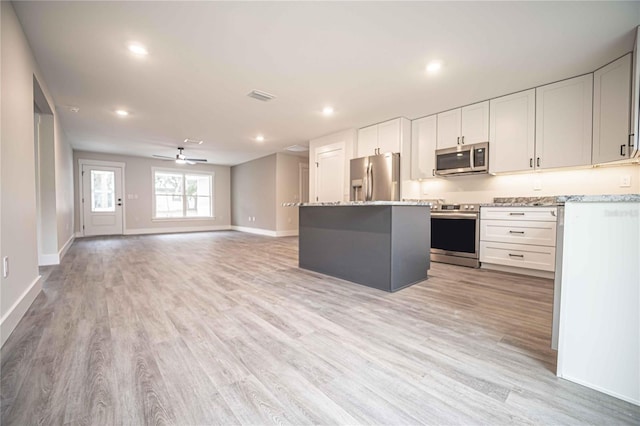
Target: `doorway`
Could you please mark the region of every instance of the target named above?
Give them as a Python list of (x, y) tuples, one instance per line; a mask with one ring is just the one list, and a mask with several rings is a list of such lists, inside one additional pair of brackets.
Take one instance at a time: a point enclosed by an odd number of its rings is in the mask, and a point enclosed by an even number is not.
[(299, 202), (304, 203), (309, 203), (309, 168), (308, 164), (300, 163), (299, 166)]
[(81, 215), (82, 232), (84, 236), (111, 235), (122, 235), (124, 228), (124, 216), (123, 185), (124, 163), (92, 162), (85, 160), (79, 160), (80, 177)]

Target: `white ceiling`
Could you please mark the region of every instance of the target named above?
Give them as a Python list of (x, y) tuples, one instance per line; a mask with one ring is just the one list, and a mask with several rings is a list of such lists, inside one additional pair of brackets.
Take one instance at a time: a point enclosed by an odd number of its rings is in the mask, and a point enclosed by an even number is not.
[[(186, 137), (205, 140), (202, 146), (187, 146), (186, 154), (220, 164), (239, 164), (342, 129), (356, 128), (400, 116), (414, 118), (588, 72), (632, 50), (635, 25), (640, 24), (640, 2), (161, 2), (13, 2), (53, 98), (64, 129), (74, 149), (148, 156), (154, 154), (173, 155)], [(126, 48), (130, 40), (145, 44), (150, 52), (145, 59), (133, 57)], [(275, 94), (278, 98), (265, 104), (246, 96), (253, 88)], [(445, 64), (439, 76), (429, 76), (423, 70), (431, 59), (441, 59)], [(328, 103), (336, 108), (334, 117), (323, 117), (320, 110)], [(120, 108), (131, 111), (130, 117), (118, 118), (113, 112)], [(252, 140), (259, 133), (266, 135), (263, 144)], [(79, 113), (69, 112), (67, 106), (79, 106)]]

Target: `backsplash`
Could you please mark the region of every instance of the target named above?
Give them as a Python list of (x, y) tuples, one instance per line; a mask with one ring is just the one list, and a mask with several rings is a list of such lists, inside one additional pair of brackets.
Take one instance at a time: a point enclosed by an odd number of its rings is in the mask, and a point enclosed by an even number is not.
[[(402, 197), (406, 199), (429, 199), (438, 198), (450, 203), (464, 202), (479, 203), (491, 203), (495, 197), (535, 197), (565, 195), (576, 195), (619, 194), (640, 193), (640, 165), (634, 164), (621, 166), (611, 166), (561, 171), (545, 171), (529, 173), (496, 176), (488, 175), (476, 175), (429, 179), (422, 181), (404, 181), (402, 188)], [(630, 177), (630, 187), (621, 187), (620, 185), (626, 176)]]

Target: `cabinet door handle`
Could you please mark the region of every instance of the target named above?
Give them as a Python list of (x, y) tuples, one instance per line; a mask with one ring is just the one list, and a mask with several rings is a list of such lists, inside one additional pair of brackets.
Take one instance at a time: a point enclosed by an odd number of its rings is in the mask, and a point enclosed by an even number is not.
[(520, 254), (515, 254), (509, 253), (510, 258), (511, 257), (524, 258), (524, 255)]
[(536, 166), (539, 167), (540, 167), (540, 157), (537, 157)]
[(530, 168), (533, 168), (533, 158), (530, 158)]
[(435, 176), (435, 169), (432, 169), (432, 176)]
[(522, 231), (516, 231), (510, 230), (509, 233), (514, 234), (523, 234), (526, 232)]
[(526, 214), (523, 212), (510, 212), (509, 215), (514, 216), (523, 216)]
[(459, 146), (460, 142), (460, 137), (457, 137), (457, 143)]
[(461, 144), (464, 144), (464, 136), (462, 136), (461, 139)]
[(621, 145), (620, 146), (620, 155), (624, 157), (626, 156), (626, 146), (627, 145), (623, 144)]

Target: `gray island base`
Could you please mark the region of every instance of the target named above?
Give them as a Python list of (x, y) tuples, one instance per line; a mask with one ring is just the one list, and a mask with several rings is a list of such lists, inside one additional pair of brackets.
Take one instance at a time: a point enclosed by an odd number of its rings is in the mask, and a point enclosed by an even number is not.
[(331, 206), (323, 205), (302, 205), (299, 209), (299, 267), (381, 290), (392, 292), (425, 280), (430, 266), (430, 207), (423, 205), (379, 205), (360, 204)]

